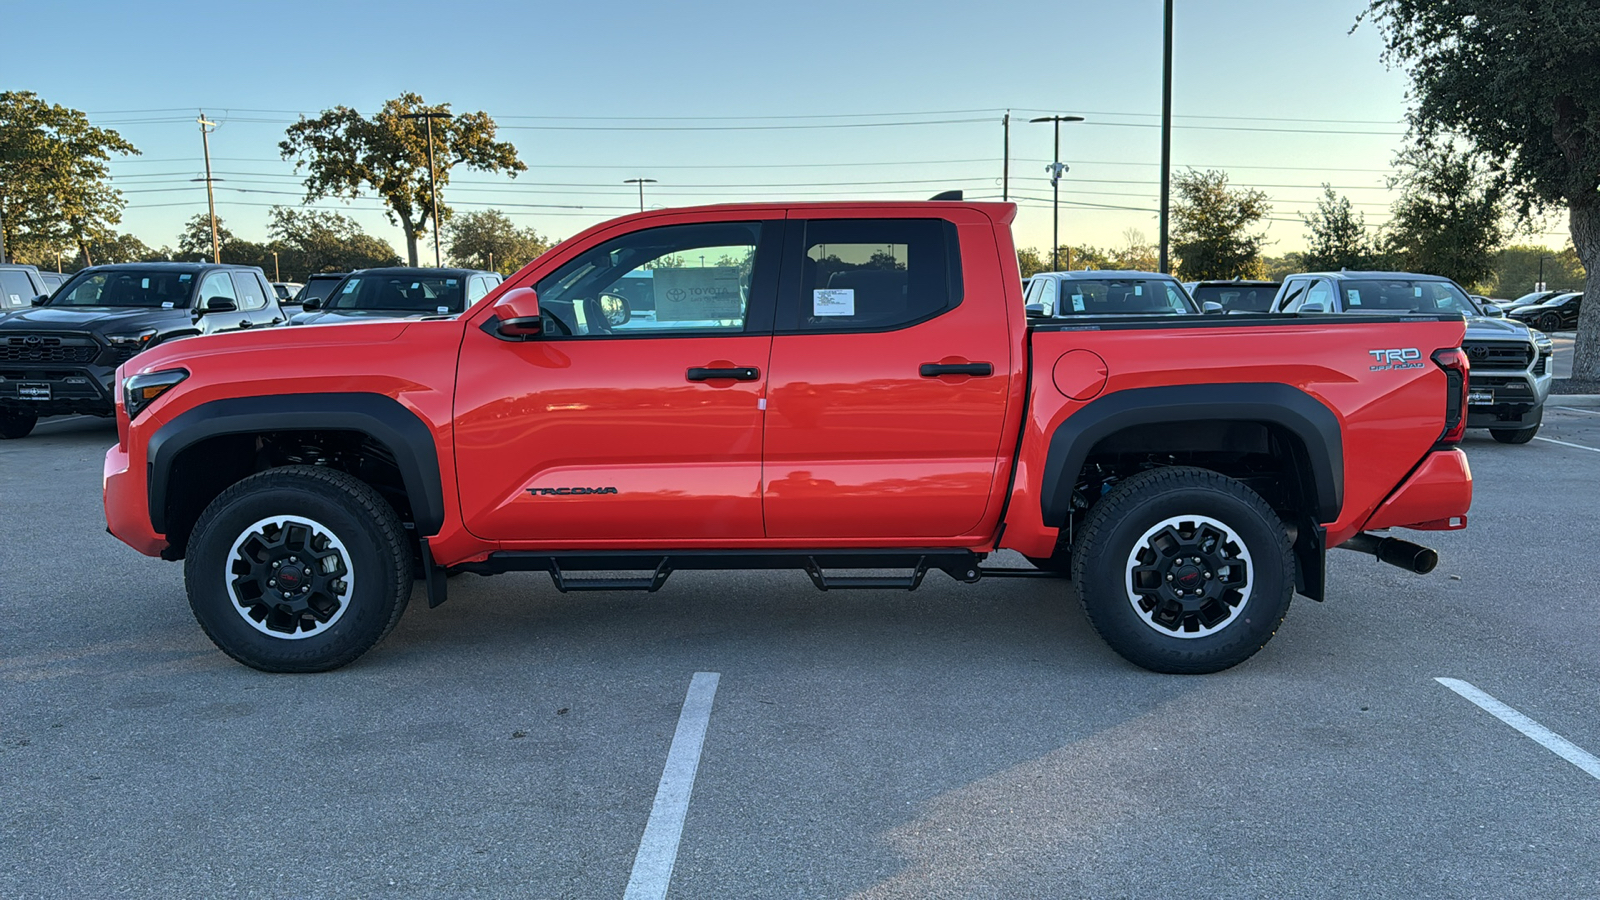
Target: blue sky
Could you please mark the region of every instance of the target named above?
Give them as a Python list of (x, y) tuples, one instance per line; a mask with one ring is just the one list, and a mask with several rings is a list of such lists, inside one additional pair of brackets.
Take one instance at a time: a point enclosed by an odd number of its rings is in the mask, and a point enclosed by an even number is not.
[[(269, 206), (301, 203), (299, 180), (276, 148), (288, 123), (342, 103), (368, 114), (403, 91), (495, 117), (530, 169), (515, 180), (457, 169), (443, 199), (461, 211), (496, 207), (556, 238), (637, 207), (637, 192), (622, 179), (650, 176), (646, 204), (675, 206), (735, 200), (921, 198), (950, 187), (977, 197), (1000, 196), (1003, 110), (1013, 110), (1011, 188), (1020, 201), (1018, 244), (1049, 246), (1051, 129), (1025, 119), (1054, 112), (1085, 115), (1087, 122), (1063, 127), (1063, 242), (1120, 245), (1126, 228), (1157, 234), (1161, 1), (957, 3), (948, 2), (648, 3), (277, 3), (82, 2), (72, 6), (73, 27), (64, 31), (61, 7), (35, 0), (10, 6), (7, 32), (56, 38), (12, 43), (0, 60), (0, 84), (86, 111), (133, 142), (144, 154), (112, 164), (129, 204), (121, 227), (153, 245), (174, 244), (184, 221), (205, 207), (196, 111), (220, 123), (211, 140), (219, 216), (240, 237), (264, 241)], [(1406, 81), (1382, 65), (1377, 32), (1367, 25), (1350, 34), (1361, 0), (1177, 0), (1176, 18), (1173, 165), (1225, 169), (1235, 184), (1260, 186), (1273, 200), (1270, 255), (1304, 247), (1301, 213), (1310, 210), (1325, 181), (1348, 195), (1372, 225), (1386, 220), (1385, 174), (1402, 139)], [(404, 242), (375, 199), (315, 204), (342, 209), (403, 252)]]

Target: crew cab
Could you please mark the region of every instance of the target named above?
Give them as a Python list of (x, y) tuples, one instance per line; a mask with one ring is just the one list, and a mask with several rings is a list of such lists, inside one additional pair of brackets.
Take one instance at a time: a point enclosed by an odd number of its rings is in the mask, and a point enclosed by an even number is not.
[(114, 377), (117, 367), (142, 351), (178, 338), (281, 324), (285, 319), (261, 270), (255, 267), (180, 263), (131, 263), (84, 268), (47, 297), (32, 298), (33, 307), (0, 318), (0, 436), (13, 439), (27, 436), (41, 417), (71, 414), (110, 416), (114, 413)]
[[(1273, 636), (1295, 593), (1323, 599), (1326, 548), (1344, 546), (1425, 573), (1437, 556), (1383, 530), (1464, 528), (1472, 484), (1461, 440), (1467, 372), (1461, 315), (1123, 316), (1082, 321), (1027, 320), (1011, 230), (1014, 204), (943, 202), (733, 205), (643, 212), (592, 227), (533, 261), (460, 316), (209, 336), (155, 348), (123, 365), (118, 382), (118, 442), (105, 456), (104, 499), (109, 531), (141, 553), (183, 562), (190, 607), (220, 649), (247, 665), (273, 672), (326, 671), (357, 659), (394, 627), (420, 576), (430, 607), (446, 601), (448, 574), (545, 571), (561, 591), (657, 590), (677, 570), (797, 568), (822, 589), (916, 588), (931, 571), (968, 583), (991, 577), (1069, 578), (1094, 628), (1127, 660), (1158, 672), (1219, 671), (1249, 658)], [(651, 272), (652, 315), (634, 317), (621, 281)], [(1001, 548), (1019, 550), (1036, 568), (986, 565)]]
[(1463, 347), (1471, 363), (1467, 427), (1488, 429), (1496, 441), (1507, 444), (1526, 444), (1536, 436), (1542, 423), (1543, 408), (1554, 382), (1553, 340), (1523, 322), (1507, 320), (1503, 313), (1479, 308), (1453, 280), (1441, 276), (1399, 272), (1344, 271), (1288, 275), (1272, 307), (1279, 312), (1422, 314), (1456, 313), (1464, 316), (1467, 326)]

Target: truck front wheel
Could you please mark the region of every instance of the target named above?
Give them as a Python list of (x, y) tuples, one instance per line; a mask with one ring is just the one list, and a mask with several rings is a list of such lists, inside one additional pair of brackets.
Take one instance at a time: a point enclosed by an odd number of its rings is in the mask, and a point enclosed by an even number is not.
[(0, 438), (7, 439), (20, 439), (30, 434), (37, 422), (38, 418), (36, 414), (6, 409), (0, 411)]
[(1146, 471), (1121, 482), (1088, 511), (1073, 557), (1073, 575), (1079, 598), (1093, 627), (1114, 650), (1134, 664), (1156, 672), (1190, 674), (1217, 672), (1243, 662), (1269, 641), (1284, 618), (1292, 597), (1294, 577), (1291, 543), (1280, 519), (1261, 497), (1244, 484), (1206, 469), (1172, 467)]
[(185, 581), (191, 608), (206, 633), (220, 649), (243, 664), (268, 672), (316, 672), (334, 669), (351, 662), (382, 639), (397, 623), (412, 590), (410, 547), (395, 510), (374, 489), (347, 473), (322, 467), (296, 466), (263, 471), (231, 485), (208, 506), (195, 525), (186, 556)]

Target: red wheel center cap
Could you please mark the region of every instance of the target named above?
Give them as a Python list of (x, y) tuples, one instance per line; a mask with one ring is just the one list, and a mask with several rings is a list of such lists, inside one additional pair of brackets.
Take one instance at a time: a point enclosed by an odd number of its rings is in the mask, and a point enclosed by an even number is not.
[(1186, 589), (1192, 588), (1197, 586), (1201, 580), (1201, 575), (1199, 571), (1191, 567), (1185, 567), (1176, 573), (1175, 580), (1178, 584)]

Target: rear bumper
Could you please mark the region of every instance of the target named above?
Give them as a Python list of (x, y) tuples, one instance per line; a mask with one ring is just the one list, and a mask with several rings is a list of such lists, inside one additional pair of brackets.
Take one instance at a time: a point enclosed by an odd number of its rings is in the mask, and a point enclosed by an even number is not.
[(131, 469), (128, 452), (118, 445), (107, 450), (103, 472), (103, 498), (108, 530), (112, 535), (141, 553), (150, 556), (160, 556), (168, 543), (164, 536), (154, 531), (149, 518), (146, 480), (142, 473)]
[(1379, 507), (1362, 527), (1362, 531), (1395, 527), (1402, 527), (1420, 530), (1457, 530), (1465, 527), (1472, 497), (1472, 478), (1466, 455), (1461, 449), (1434, 450), (1393, 493)]

